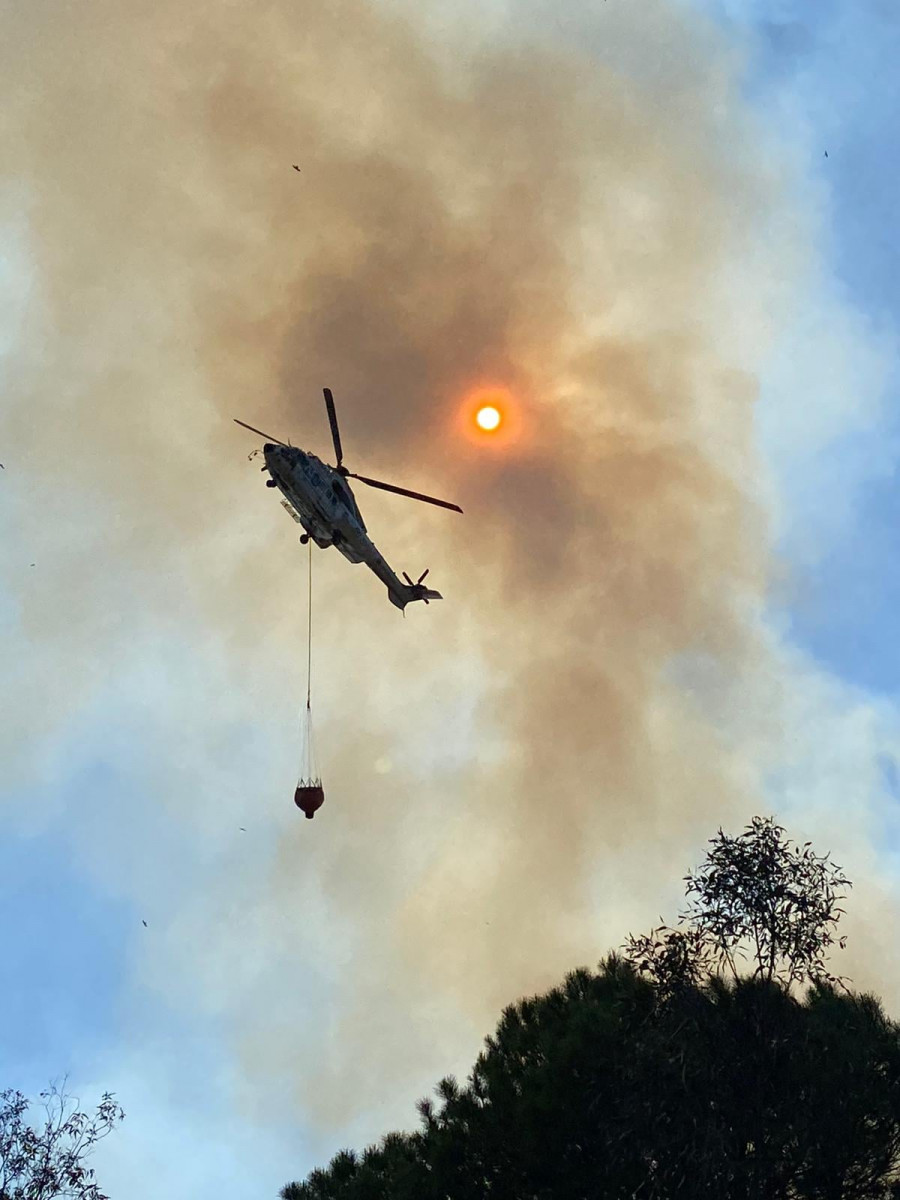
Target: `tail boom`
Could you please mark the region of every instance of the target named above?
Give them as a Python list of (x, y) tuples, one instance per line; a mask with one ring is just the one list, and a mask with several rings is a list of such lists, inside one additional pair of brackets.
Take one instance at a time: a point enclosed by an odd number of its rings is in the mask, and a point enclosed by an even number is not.
[(423, 581), (428, 573), (427, 569), (415, 582), (403, 572), (403, 580), (399, 577), (373, 545), (369, 542), (369, 548), (365, 560), (370, 569), (386, 586), (391, 603), (402, 611), (410, 603), (421, 600), (427, 604), (432, 600), (442, 599), (441, 593), (425, 586)]

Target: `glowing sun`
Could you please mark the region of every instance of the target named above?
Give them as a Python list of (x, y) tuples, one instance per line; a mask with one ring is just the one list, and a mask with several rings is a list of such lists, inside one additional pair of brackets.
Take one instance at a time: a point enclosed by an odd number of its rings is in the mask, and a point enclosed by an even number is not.
[(462, 396), (459, 405), (455, 408), (453, 417), (455, 432), (483, 454), (504, 454), (521, 439), (523, 432), (523, 407), (513, 391), (506, 386), (491, 384), (476, 384)]
[(502, 415), (498, 408), (492, 405), (485, 405), (480, 407), (476, 415), (476, 423), (482, 430), (489, 431), (494, 431), (500, 426), (502, 419)]

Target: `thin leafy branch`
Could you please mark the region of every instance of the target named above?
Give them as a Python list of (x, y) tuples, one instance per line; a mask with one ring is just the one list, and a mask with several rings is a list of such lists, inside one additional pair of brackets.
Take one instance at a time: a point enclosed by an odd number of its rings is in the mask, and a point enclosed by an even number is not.
[(843, 909), (839, 906), (852, 884), (828, 854), (816, 856), (809, 841), (797, 847), (773, 818), (755, 817), (740, 835), (728, 836), (720, 827), (700, 868), (685, 876), (687, 904), (674, 929), (662, 924), (646, 935), (629, 937), (623, 949), (628, 960), (646, 976), (654, 980), (663, 996), (717, 973), (737, 981), (745, 963), (751, 976), (791, 986), (796, 983), (825, 983), (843, 987), (846, 981), (828, 968), (828, 956), (834, 948), (844, 949), (846, 939), (835, 934)]
[(108, 1135), (125, 1115), (111, 1093), (104, 1093), (93, 1114), (81, 1111), (77, 1100), (66, 1093), (64, 1080), (61, 1086), (54, 1084), (40, 1094), (44, 1121), (36, 1128), (26, 1120), (30, 1102), (18, 1090), (8, 1089), (0, 1093), (0, 1200), (108, 1200), (95, 1181), (95, 1172), (85, 1161), (96, 1144)]

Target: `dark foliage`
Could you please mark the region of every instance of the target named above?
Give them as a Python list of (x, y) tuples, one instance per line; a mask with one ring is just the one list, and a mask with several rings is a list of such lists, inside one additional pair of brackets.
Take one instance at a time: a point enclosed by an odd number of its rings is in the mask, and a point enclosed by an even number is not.
[(437, 1103), (422, 1101), (420, 1131), (392, 1135), (360, 1156), (344, 1151), (328, 1167), (282, 1190), (284, 1200), (665, 1200), (890, 1200), (900, 1195), (900, 1029), (885, 1018), (876, 1000), (842, 993), (823, 982), (800, 1000), (775, 980), (712, 978), (701, 987), (687, 987), (661, 1005), (654, 984), (613, 956), (595, 973), (575, 971), (560, 988), (508, 1008), (463, 1088), (449, 1078), (439, 1085)]
[(835, 928), (844, 910), (838, 905), (850, 883), (838, 866), (812, 852), (809, 842), (797, 848), (772, 819), (755, 817), (741, 835), (731, 838), (720, 829), (701, 868), (685, 877), (688, 905), (675, 930), (663, 925), (645, 936), (629, 938), (625, 948), (626, 957), (668, 994), (684, 984), (696, 984), (717, 970), (738, 978), (742, 961), (748, 963), (752, 976), (786, 983), (818, 982), (843, 983), (827, 969), (826, 957), (833, 945), (843, 949), (844, 940), (835, 937)]
[(754, 975), (787, 983), (807, 981), (841, 982), (828, 971), (824, 961), (830, 948), (837, 943), (843, 949), (844, 941), (835, 938), (834, 930), (844, 910), (837, 903), (845, 898), (842, 889), (852, 886), (836, 864), (813, 853), (809, 842), (798, 848), (786, 836), (784, 830), (771, 819), (755, 817), (741, 836), (729, 837), (720, 829), (701, 868), (686, 877), (689, 906), (681, 918), (707, 937), (720, 962), (732, 965), (743, 951), (752, 961)]
[[(508, 1007), (463, 1087), (450, 1077), (439, 1084), (436, 1101), (421, 1101), (419, 1130), (390, 1136), (361, 1155), (344, 1150), (328, 1167), (282, 1189), (283, 1200), (890, 1200), (900, 1200), (900, 1027), (887, 1019), (875, 999), (840, 990), (824, 964), (839, 914), (837, 888), (849, 885), (836, 867), (789, 843), (773, 821), (755, 821), (739, 839), (719, 835), (703, 868), (687, 878), (691, 904), (682, 929), (661, 929), (642, 939), (630, 939), (628, 959), (610, 956), (595, 973), (579, 969), (559, 988)], [(736, 965), (743, 952), (755, 966), (741, 974)], [(791, 987), (803, 979), (811, 982), (804, 996)]]
[(92, 1117), (78, 1109), (64, 1092), (54, 1086), (41, 1094), (45, 1121), (36, 1129), (25, 1119), (30, 1102), (20, 1093), (11, 1089), (0, 1093), (0, 1200), (108, 1200), (94, 1181), (94, 1171), (86, 1166), (85, 1160), (94, 1145), (109, 1133), (125, 1115), (110, 1093), (104, 1093)]

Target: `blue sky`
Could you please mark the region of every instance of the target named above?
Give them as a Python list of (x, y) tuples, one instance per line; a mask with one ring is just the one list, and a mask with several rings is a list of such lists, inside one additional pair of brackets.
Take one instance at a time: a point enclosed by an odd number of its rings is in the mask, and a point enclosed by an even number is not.
[[(900, 82), (891, 66), (900, 48), (900, 22), (888, 6), (873, 4), (839, 10), (802, 58), (803, 86), (812, 120), (822, 119), (828, 157), (821, 165), (829, 186), (832, 208), (834, 273), (851, 303), (866, 315), (876, 329), (895, 337), (900, 323), (900, 254), (894, 220), (900, 200), (900, 173), (897, 169), (900, 134), (893, 118), (900, 104)], [(900, 677), (900, 651), (895, 634), (900, 591), (900, 576), (895, 549), (900, 509), (900, 493), (894, 461), (877, 470), (863, 491), (853, 527), (836, 543), (816, 573), (809, 613), (796, 614), (794, 630), (817, 656), (833, 665), (837, 672), (873, 689), (896, 694)], [(861, 463), (878, 458), (876, 442), (898, 445), (900, 381), (896, 366), (888, 382), (884, 423), (869, 435), (864, 433), (833, 451)]]
[[(0, 880), (4, 909), (4, 961), (17, 986), (4, 988), (0, 1083), (30, 1093), (66, 1073), (84, 1103), (111, 1087), (129, 1114), (125, 1126), (98, 1154), (98, 1175), (112, 1197), (233, 1200), (268, 1194), (312, 1167), (336, 1145), (406, 1118), (441, 1057), (440, 1002), (434, 1011), (434, 1051), (411, 1094), (383, 1099), (362, 1089), (363, 1118), (334, 1099), (330, 1127), (305, 1122), (295, 1077), (328, 1070), (314, 1051), (335, 1036), (325, 1014), (370, 934), (352, 921), (356, 881), (342, 877), (343, 848), (319, 847), (306, 884), (307, 861), (284, 862), (279, 840), (294, 815), (288, 809), (264, 820), (253, 778), (290, 777), (295, 746), (281, 746), (277, 691), (294, 688), (291, 668), (270, 645), (259, 649), (269, 674), (254, 671), (246, 644), (223, 645), (204, 628), (200, 600), (188, 592), (171, 602), (172, 583), (136, 576), (134, 626), (90, 621), (99, 597), (122, 584), (96, 577), (64, 598), (75, 615), (60, 636), (52, 687), (84, 695), (79, 711), (39, 738), (41, 768), (17, 774), (7, 788)], [(900, 323), (898, 256), (900, 16), (888, 1), (807, 3), (695, 0), (723, 29), (744, 60), (743, 93), (752, 117), (777, 149), (792, 195), (819, 257), (804, 297), (760, 371), (759, 437), (778, 498), (775, 522), (784, 566), (767, 614), (789, 653), (824, 680), (807, 707), (826, 706), (834, 728), (853, 730), (887, 794), (896, 793), (894, 767), (877, 749), (896, 735), (900, 661), (895, 615), (900, 604), (900, 570), (895, 552), (900, 504), (895, 465), (900, 438), (899, 383), (893, 351)], [(28, 602), (20, 584), (37, 519), (24, 503), (2, 514), (10, 577), (0, 594), (7, 678), (28, 675)], [(323, 685), (329, 714), (360, 708), (364, 715), (346, 738), (383, 762), (379, 653), (392, 636), (377, 626), (358, 668), (370, 691), (357, 695), (336, 679)], [(422, 649), (412, 654), (403, 719), (422, 731), (443, 771), (451, 772), (453, 741), (432, 714)], [(93, 678), (66, 646), (82, 620), (115, 656), (116, 673)], [(817, 340), (839, 330), (852, 350), (824, 415), (816, 405), (834, 360), (816, 368)], [(461, 744), (474, 738), (464, 672), (443, 678), (445, 703), (460, 714)], [(431, 810), (393, 814), (403, 781), (377, 785), (391, 820), (413, 825), (427, 843)], [(283, 889), (256, 899), (257, 879), (297, 874), (302, 902), (285, 912)], [(262, 498), (229, 525), (228, 537), (252, 546), (266, 507)], [(43, 551), (78, 554), (63, 510)], [(209, 791), (187, 815), (180, 810), (185, 782), (208, 781)], [(11, 231), (7, 273), (13, 292), (24, 277), (20, 248)], [(271, 1030), (253, 1027), (260, 991), (284, 996), (264, 1013)], [(218, 723), (193, 739), (191, 728), (215, 695)], [(212, 563), (223, 546), (212, 538), (185, 551)], [(387, 893), (406, 868), (399, 858), (381, 882), (376, 864), (368, 868)], [(6, 483), (15, 486), (15, 448), (2, 447)], [(237, 552), (207, 583), (227, 589)], [(419, 1048), (412, 1031), (396, 1053), (415, 1061)], [(460, 835), (474, 862), (484, 850), (465, 829)], [(261, 597), (260, 630), (280, 600)], [(349, 619), (370, 618), (365, 597)], [(8, 724), (15, 729), (17, 698), (9, 697)], [(208, 919), (218, 911), (233, 940)], [(447, 1034), (448, 1062), (461, 1043)], [(796, 396), (808, 384), (808, 413)], [(810, 783), (800, 770), (792, 794)], [(281, 1035), (295, 1025), (299, 1046)]]
[[(900, 105), (900, 80), (892, 66), (900, 49), (900, 19), (894, 6), (874, 0), (856, 6), (833, 0), (812, 7), (798, 2), (744, 3), (724, 1), (707, 6), (752, 47), (748, 94), (777, 121), (786, 114), (798, 130), (797, 149), (823, 190), (824, 244), (835, 294), (857, 313), (874, 338), (894, 344), (900, 324), (900, 250), (894, 221), (900, 199), (900, 134), (895, 117)], [(851, 431), (828, 447), (822, 467), (822, 482), (851, 473), (859, 480), (852, 499), (843, 503), (839, 492), (808, 500), (835, 521), (817, 562), (803, 564), (802, 599), (787, 612), (793, 637), (840, 676), (873, 690), (895, 694), (900, 680), (900, 645), (894, 635), (900, 592), (900, 572), (895, 551), (900, 505), (900, 487), (895, 470), (900, 420), (900, 372), (891, 363), (880, 420)], [(789, 556), (806, 532), (793, 515)], [(838, 513), (843, 506), (852, 510), (852, 522), (845, 523)], [(763, 403), (779, 404), (778, 394), (764, 396)]]

